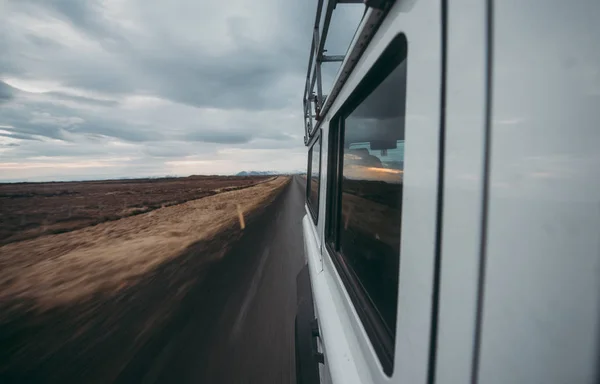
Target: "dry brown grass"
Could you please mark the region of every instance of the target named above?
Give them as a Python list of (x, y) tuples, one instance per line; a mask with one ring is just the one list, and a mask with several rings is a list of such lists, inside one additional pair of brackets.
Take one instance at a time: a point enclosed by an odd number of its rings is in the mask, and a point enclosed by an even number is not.
[(191, 177), (147, 179), (114, 180), (75, 182), (21, 183), (0, 184), (0, 245), (32, 239), (41, 236), (68, 232), (105, 222), (154, 210), (162, 207), (175, 205), (223, 192), (248, 187), (272, 178), (265, 176), (239, 177), (234, 176), (189, 176)]
[[(90, 295), (100, 293), (113, 293), (130, 284), (135, 284), (136, 278), (148, 273), (159, 265), (179, 255), (189, 246), (199, 241), (210, 239), (223, 230), (239, 223), (238, 204), (244, 216), (271, 202), (288, 182), (289, 178), (280, 177), (245, 189), (226, 192), (177, 205), (158, 209), (150, 212), (66, 233), (45, 236), (30, 240), (13, 243), (0, 247), (0, 300), (24, 300), (35, 303), (42, 309), (75, 301)], [(211, 259), (222, 257), (228, 247), (225, 243), (220, 253), (210, 255)]]

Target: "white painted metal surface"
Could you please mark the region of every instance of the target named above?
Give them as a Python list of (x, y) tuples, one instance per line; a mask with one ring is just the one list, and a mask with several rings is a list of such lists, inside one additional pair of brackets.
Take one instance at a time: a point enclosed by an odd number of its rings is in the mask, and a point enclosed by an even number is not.
[[(475, 371), (475, 383), (598, 383), (600, 328), (600, 45), (600, 1), (516, 0), (491, 1), (448, 0), (444, 179), (442, 232), (435, 383), (469, 383)], [(305, 244), (325, 356), (320, 378), (326, 383), (426, 383), (431, 362), (429, 356), (436, 230), (440, 119), (441, 55), (441, 0), (398, 0), (331, 106), (322, 125), (323, 142), (318, 225), (307, 215), (303, 221)], [(397, 330), (393, 376), (386, 377), (339, 275), (323, 244), (326, 208), (329, 123), (394, 36), (404, 32), (408, 41), (408, 67), (405, 166)], [(493, 45), (487, 46), (487, 5), (492, 5)], [(486, 78), (492, 74), (491, 110), (486, 107)], [(491, 151), (485, 153), (486, 125), (489, 111)], [(478, 286), (480, 260), (486, 261), (482, 287)], [(487, 68), (486, 55), (492, 49), (493, 65)], [(483, 192), (487, 181), (489, 189), (486, 212)], [(481, 318), (476, 298), (482, 293)], [(485, 174), (486, 155), (490, 162), (489, 174)], [(481, 254), (482, 235), (486, 243)]]
[(436, 228), (436, 212), (440, 123), (441, 73), (441, 1), (420, 0), (415, 2), (398, 2), (398, 20), (389, 20), (396, 31), (404, 33), (408, 41), (407, 102), (406, 107), (404, 181), (399, 283), (398, 313), (394, 372), (392, 376), (394, 382), (403, 383), (425, 384), (427, 379), (431, 312), (433, 288), (433, 275)]
[[(348, 342), (353, 338), (350, 328), (342, 325), (344, 321), (338, 312), (339, 299), (333, 296), (328, 277), (319, 267), (319, 261), (320, 257), (314, 236), (305, 236), (305, 249), (307, 257), (316, 310), (315, 314), (318, 320), (327, 370), (321, 370), (322, 383), (334, 382), (332, 383), (347, 382), (348, 384), (366, 382), (361, 380), (361, 361), (355, 361)], [(310, 215), (306, 215), (303, 220), (304, 233), (310, 233), (313, 224)], [(323, 375), (323, 372), (327, 373), (331, 376)]]
[(479, 383), (596, 383), (599, 359), (597, 347), (600, 336), (600, 24), (600, 2), (596, 0), (561, 1), (557, 0), (502, 0), (494, 3), (493, 90), (489, 213)]
[(485, 27), (485, 2), (478, 0), (454, 0), (448, 11), (447, 54), (447, 79), (446, 122), (444, 203), (439, 313), (436, 384), (470, 383), (472, 365), (481, 231), (485, 116), (486, 40)]

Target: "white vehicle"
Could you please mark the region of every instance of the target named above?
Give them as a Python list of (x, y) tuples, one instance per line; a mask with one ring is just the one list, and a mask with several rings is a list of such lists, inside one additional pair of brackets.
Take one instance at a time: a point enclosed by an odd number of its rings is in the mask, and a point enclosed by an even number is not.
[[(345, 56), (324, 55), (330, 19), (336, 4), (356, 1), (319, 0), (305, 92), (305, 141), (308, 148), (307, 199), (303, 228), (307, 265), (298, 278), (298, 313), (296, 318), (297, 382), (351, 383), (595, 383), (599, 381), (600, 311), (600, 0), (426, 0), (366, 1), (365, 13)], [(321, 62), (341, 60), (341, 67), (331, 90), (321, 90)]]

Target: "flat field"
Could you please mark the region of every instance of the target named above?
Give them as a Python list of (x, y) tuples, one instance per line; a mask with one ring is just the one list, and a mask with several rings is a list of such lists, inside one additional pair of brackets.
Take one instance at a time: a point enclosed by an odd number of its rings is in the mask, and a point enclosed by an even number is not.
[[(20, 209), (2, 206), (2, 212), (25, 212), (32, 217), (48, 217), (49, 227), (56, 222), (51, 214), (53, 205), (59, 202), (69, 205), (79, 197), (91, 206), (95, 196), (106, 202), (105, 210), (88, 209), (87, 225), (81, 228), (69, 227), (66, 232), (54, 233), (50, 229), (16, 242), (20, 232), (10, 226), (11, 240), (0, 247), (0, 382), (5, 379), (21, 382), (113, 382), (139, 349), (155, 337), (178, 312), (191, 289), (200, 285), (210, 266), (224, 257), (231, 247), (271, 204), (290, 181), (288, 177), (214, 178), (185, 179), (96, 183), (57, 183), (51, 187), (37, 185), (29, 190), (30, 197), (3, 197), (1, 201), (29, 199), (29, 205), (22, 203)], [(122, 213), (140, 203), (148, 209), (132, 216)], [(98, 220), (97, 216), (107, 211), (122, 215), (120, 219)], [(3, 194), (19, 193), (19, 186), (4, 187)], [(130, 203), (119, 205), (126, 198)]]
[(163, 207), (182, 203), (191, 200), (213, 195), (220, 192), (247, 187), (268, 179), (268, 176), (229, 177), (225, 176), (192, 176), (184, 178), (172, 178), (70, 182), (24, 183), (0, 184), (0, 245), (16, 241), (34, 238), (42, 235), (61, 233), (108, 221), (139, 214)]

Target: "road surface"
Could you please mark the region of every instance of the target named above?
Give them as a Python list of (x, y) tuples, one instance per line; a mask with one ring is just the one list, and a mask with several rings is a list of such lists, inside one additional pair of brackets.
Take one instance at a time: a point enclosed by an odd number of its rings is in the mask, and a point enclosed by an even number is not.
[(302, 225), (301, 221), (304, 214), (304, 181), (299, 177), (295, 177), (261, 219), (246, 228), (244, 235), (227, 256), (213, 266), (206, 278), (192, 291), (193, 299), (183, 319), (171, 325), (160, 341), (156, 341), (139, 353), (122, 373), (118, 381), (125, 383), (295, 383), (294, 324), (296, 309), (296, 277), (304, 264)]

